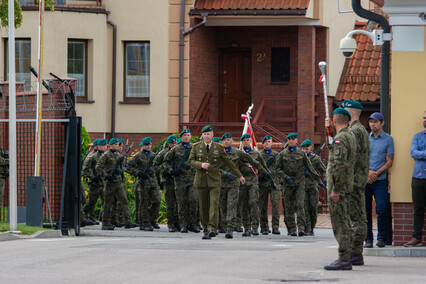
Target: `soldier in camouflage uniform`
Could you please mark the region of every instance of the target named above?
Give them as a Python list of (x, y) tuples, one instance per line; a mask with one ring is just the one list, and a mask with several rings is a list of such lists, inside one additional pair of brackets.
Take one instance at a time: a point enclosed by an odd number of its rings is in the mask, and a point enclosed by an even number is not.
[(259, 196), (260, 218), (261, 233), (264, 235), (268, 235), (269, 231), (268, 220), (268, 201), (270, 196), (272, 211), (272, 234), (280, 235), (279, 226), (280, 204), (280, 194), (278, 186), (280, 181), (279, 180), (282, 173), (277, 167), (278, 153), (272, 150), (272, 138), (270, 135), (266, 135), (262, 141), (263, 148), (260, 153), (271, 173), (273, 180), (266, 178), (262, 175), (259, 175)]
[[(226, 229), (226, 233), (225, 237), (230, 239), (233, 238), (233, 231), (237, 225), (237, 214), (239, 198), (239, 194), (240, 182), (231, 171), (227, 165), (221, 162), (221, 187), (219, 204), (220, 212), (220, 224), (221, 228)], [(231, 133), (225, 133), (222, 137), (222, 143), (226, 152), (231, 160), (240, 171), (240, 173), (247, 162), (257, 168), (261, 167), (260, 163), (250, 155), (236, 148), (232, 147), (233, 141)]]
[(196, 224), (198, 218), (197, 214), (198, 202), (198, 195), (194, 187), (195, 169), (191, 168), (188, 163), (189, 155), (193, 145), (190, 143), (191, 134), (189, 129), (184, 129), (181, 133), (182, 142), (177, 145), (173, 148), (165, 155), (163, 164), (164, 166), (164, 170), (163, 174), (167, 172), (166, 176), (172, 175), (174, 179), (175, 185), (178, 208), (178, 214), (181, 227), (182, 225), (181, 233), (188, 233), (189, 230), (197, 233), (201, 232)]
[(173, 177), (168, 173), (164, 171), (164, 157), (171, 149), (177, 145), (177, 140), (176, 136), (172, 135), (168, 137), (166, 142), (168, 145), (162, 150), (157, 154), (154, 160), (154, 167), (157, 173), (161, 174), (161, 181), (163, 185), (163, 190), (165, 198), (167, 209), (167, 220), (169, 232), (176, 232), (180, 226), (179, 223), (178, 210), (176, 198), (176, 192)]
[(351, 119), (349, 128), (356, 138), (357, 146), (354, 177), (354, 185), (353, 190), (349, 195), (349, 211), (353, 233), (352, 254), (351, 259), (353, 265), (363, 265), (363, 245), (367, 235), (367, 221), (365, 205), (365, 187), (367, 184), (369, 170), (370, 154), (370, 144), (369, 135), (364, 126), (360, 123), (359, 118), (363, 108), (359, 102), (351, 100), (345, 100), (342, 105), (351, 115)]
[(139, 197), (140, 202), (138, 205), (140, 214), (139, 218), (140, 222), (140, 230), (149, 231), (153, 231), (154, 228), (158, 229), (160, 228), (157, 222), (161, 200), (161, 196), (159, 190), (155, 173), (153, 166), (155, 155), (152, 151), (152, 139), (149, 137), (145, 137), (139, 145), (143, 149), (136, 153), (133, 157), (129, 159), (126, 165), (127, 172), (136, 177), (135, 182), (135, 192)]
[(104, 196), (104, 208), (102, 230), (114, 230), (114, 226), (112, 224), (112, 208), (114, 201), (115, 196), (123, 209), (125, 228), (130, 228), (138, 226), (130, 222), (130, 218), (128, 208), (127, 197), (124, 189), (123, 176), (124, 170), (122, 165), (124, 161), (125, 157), (121, 155), (119, 151), (120, 149), (119, 140), (116, 138), (112, 138), (109, 142), (110, 146), (110, 150), (105, 153), (98, 161), (95, 168), (96, 172), (100, 174), (105, 179)]
[[(114, 195), (114, 198), (113, 205), (111, 208), (111, 216), (112, 224), (116, 227), (123, 227), (124, 225), (124, 215), (123, 208), (121, 204), (118, 200), (117, 195)], [(118, 138), (119, 146), (119, 153), (124, 153), (124, 142), (122, 139)], [(124, 172), (121, 174), (123, 182), (123, 186), (122, 188), (125, 195), (127, 196), (126, 187), (126, 182), (124, 178)], [(127, 159), (124, 159), (122, 166), (122, 167), (125, 171), (125, 166)], [(136, 209), (136, 216), (138, 215)], [(134, 203), (138, 204), (137, 202)]]
[(270, 179), (271, 176), (264, 160), (258, 151), (251, 148), (251, 134), (245, 134), (239, 139), (242, 141), (243, 151), (250, 155), (255, 160), (259, 163), (257, 169), (255, 165), (244, 163), (241, 167), (241, 172), (246, 180), (245, 184), (240, 184), (239, 200), (241, 211), (242, 222), (245, 230), (242, 236), (259, 235), (258, 226), (259, 228), (259, 189), (258, 174), (263, 174), (265, 178)]
[(8, 152), (6, 152), (1, 149), (0, 150), (0, 207), (4, 206), (3, 205), (4, 191), (6, 179), (9, 175), (9, 157)]
[(97, 139), (92, 143), (95, 148), (87, 157), (83, 164), (82, 170), (84, 175), (88, 178), (89, 188), (89, 200), (86, 204), (84, 208), (84, 212), (87, 218), (95, 221), (94, 214), (94, 209), (97, 202), (98, 198), (101, 198), (102, 204), (104, 203), (103, 198), (103, 191), (104, 183), (102, 177), (96, 172), (95, 168), (98, 160), (108, 148), (107, 147), (107, 139)]
[[(323, 267), (327, 270), (352, 270), (351, 260), (352, 232), (350, 224), (350, 219), (348, 209), (349, 202), (348, 193), (352, 191), (354, 182), (354, 167), (356, 156), (356, 141), (354, 136), (350, 131), (348, 127), (351, 116), (349, 112), (342, 108), (337, 108), (333, 113), (333, 123), (337, 133), (332, 144), (328, 145), (329, 151), (327, 174), (328, 201), (330, 212), (330, 217), (334, 235), (337, 241), (339, 246), (338, 250), (339, 258), (330, 264)], [(326, 119), (326, 127), (330, 127), (330, 121)]]
[[(291, 133), (286, 136), (288, 143), (288, 147), (280, 153), (278, 158), (277, 167), (283, 172), (283, 176), (285, 183), (282, 196), (285, 210), (284, 217), (287, 226), (288, 234), (292, 236), (301, 236), (305, 235), (305, 176), (304, 171), (305, 169), (312, 175), (314, 179), (319, 180), (319, 177), (313, 168), (311, 163), (303, 150), (297, 147), (297, 133)], [(295, 204), (297, 208), (297, 227), (296, 225), (294, 215), (294, 208)]]
[[(305, 193), (305, 214), (306, 216), (305, 231), (307, 235), (312, 236), (314, 235), (314, 230), (317, 220), (317, 212), (319, 199), (318, 184), (319, 184), (317, 180), (311, 176), (309, 172), (305, 169), (304, 173), (305, 173), (306, 182)], [(319, 156), (312, 152), (313, 148), (312, 142), (309, 140), (304, 140), (301, 145), (302, 149), (306, 154), (316, 172), (319, 172), (324, 179), (326, 175), (326, 167), (322, 162)], [(326, 187), (322, 184), (321, 184), (324, 188)]]

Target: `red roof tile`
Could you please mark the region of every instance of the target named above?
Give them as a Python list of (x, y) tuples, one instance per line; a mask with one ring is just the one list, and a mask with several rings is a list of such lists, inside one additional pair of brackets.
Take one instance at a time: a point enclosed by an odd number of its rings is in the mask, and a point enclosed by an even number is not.
[(203, 9), (210, 10), (239, 10), (243, 9), (252, 10), (273, 10), (278, 9), (282, 10), (303, 9), (307, 9), (309, 4), (310, 0), (196, 0), (194, 8), (199, 10)]
[[(354, 56), (345, 61), (335, 99), (339, 101), (353, 99), (363, 101), (375, 101), (380, 99), (380, 66), (381, 62), (380, 58), (381, 46), (374, 46), (370, 38), (365, 35), (358, 34), (356, 37), (357, 45), (357, 50), (355, 51)], [(356, 22), (355, 29), (365, 29), (366, 22)]]

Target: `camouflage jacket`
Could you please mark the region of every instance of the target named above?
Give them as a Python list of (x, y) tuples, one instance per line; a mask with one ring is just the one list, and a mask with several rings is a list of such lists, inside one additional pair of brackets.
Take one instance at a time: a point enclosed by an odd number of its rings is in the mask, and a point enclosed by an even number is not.
[[(242, 172), (243, 168), (247, 166), (246, 163), (250, 164), (257, 168), (261, 167), (260, 163), (256, 160), (250, 155), (234, 147), (231, 147), (230, 151), (226, 152), (229, 157), (238, 169)], [(222, 162), (221, 163), (220, 169), (222, 181), (222, 187), (230, 187), (239, 186), (240, 184), (239, 180), (234, 176), (234, 180), (230, 180), (227, 174), (232, 172), (228, 166)]]
[(9, 176), (9, 159), (3, 155), (3, 150), (0, 155), (0, 178), (5, 178)]
[[(274, 182), (278, 185), (283, 174), (281, 170), (278, 166), (278, 161), (279, 153), (273, 150), (271, 150), (269, 154), (267, 152), (264, 148), (260, 153), (265, 162), (266, 166), (268, 166), (268, 162), (270, 164), (269, 169), (273, 178), (274, 178)], [(264, 185), (266, 187), (271, 183), (270, 180), (262, 179), (258, 180), (263, 188)]]
[(346, 127), (338, 132), (334, 138), (333, 144), (328, 145), (329, 153), (327, 172), (327, 186), (329, 194), (332, 191), (336, 193), (349, 193), (353, 191), (354, 177), (354, 168), (356, 157), (356, 152), (357, 148), (356, 143), (356, 139), (348, 127)]
[(285, 182), (284, 183), (285, 185), (289, 185), (285, 179), (288, 175), (293, 181), (292, 186), (296, 186), (305, 184), (305, 169), (311, 174), (313, 178), (319, 181), (319, 176), (313, 167), (311, 163), (303, 150), (297, 148), (292, 152), (288, 146), (287, 148), (280, 152), (278, 159), (277, 166), (282, 172), (282, 176)]
[[(158, 187), (157, 180), (153, 166), (153, 162), (155, 158), (155, 154), (151, 150), (148, 155), (146, 150), (139, 151), (132, 157), (127, 161), (126, 167), (126, 171), (130, 174), (135, 176), (135, 182), (141, 183), (145, 185), (149, 185), (153, 187)], [(149, 177), (141, 180), (138, 176), (141, 173), (145, 172), (145, 170)], [(152, 163), (151, 167), (147, 169), (148, 163), (152, 159)]]
[(349, 128), (355, 136), (357, 144), (356, 159), (355, 163), (354, 178), (354, 187), (364, 189), (367, 183), (368, 176), (369, 170), (370, 152), (370, 148), (369, 135), (364, 126), (357, 120), (352, 123)]
[[(100, 157), (95, 167), (96, 172), (99, 173), (105, 180), (105, 177), (111, 173), (115, 166), (117, 161), (121, 156), (121, 154), (117, 151), (111, 150), (111, 149), (104, 153), (104, 155)], [(122, 165), (118, 167), (118, 171), (114, 174), (112, 182), (116, 183), (125, 181), (124, 180), (124, 166), (123, 166), (125, 162), (124, 161)]]
[[(244, 152), (246, 151), (242, 150), (243, 152), (248, 154), (249, 155), (255, 160), (258, 162), (258, 166), (250, 164), (252, 166), (257, 170), (258, 174), (270, 173), (270, 172), (267, 168), (266, 164), (264, 160), (259, 152), (253, 149), (252, 149), (248, 152)], [(246, 179), (249, 178), (255, 177), (256, 175), (247, 163), (243, 163), (240, 170), (243, 175)]]
[[(98, 174), (95, 168), (98, 161), (102, 155), (101, 151), (95, 150), (94, 150), (87, 156), (83, 164), (82, 171), (85, 176), (89, 179), (89, 182), (93, 182), (93, 180)], [(102, 185), (103, 183), (101, 178), (96, 184), (98, 185)]]
[(165, 155), (172, 149), (167, 146), (157, 154), (154, 160), (154, 165), (153, 163), (154, 168), (157, 173), (157, 174), (161, 174), (161, 181), (162, 183), (167, 182), (171, 183), (174, 181), (171, 179), (165, 178), (163, 175), (163, 174), (165, 170), (164, 159)]
[[(186, 151), (191, 151), (193, 145), (189, 143), (188, 147), (184, 147), (183, 143), (179, 143), (179, 144), (172, 148), (164, 157), (163, 166), (165, 171), (170, 173), (174, 170), (177, 170), (182, 160), (185, 155)], [(195, 169), (190, 167), (188, 163), (188, 158), (183, 164), (180, 170), (183, 172), (173, 178), (176, 180), (181, 181), (185, 183), (189, 182), (193, 183), (195, 175)], [(189, 159), (189, 153), (188, 156)]]
[[(325, 180), (326, 178), (326, 168), (319, 156), (313, 153), (310, 153), (308, 157), (312, 165), (316, 172), (319, 172), (323, 179)], [(316, 183), (318, 182), (315, 178), (308, 174), (308, 176), (305, 175), (306, 179), (307, 182), (312, 183)]]

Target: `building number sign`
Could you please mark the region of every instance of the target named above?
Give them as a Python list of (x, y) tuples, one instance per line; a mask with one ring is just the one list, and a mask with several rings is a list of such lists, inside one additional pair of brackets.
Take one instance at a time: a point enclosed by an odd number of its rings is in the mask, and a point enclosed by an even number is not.
[(260, 52), (256, 53), (256, 60), (257, 62), (261, 62), (265, 60), (266, 58), (266, 52)]

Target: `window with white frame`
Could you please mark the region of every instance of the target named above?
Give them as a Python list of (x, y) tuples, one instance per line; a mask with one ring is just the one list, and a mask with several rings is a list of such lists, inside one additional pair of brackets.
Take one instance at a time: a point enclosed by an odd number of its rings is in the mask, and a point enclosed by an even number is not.
[(149, 101), (150, 93), (150, 42), (125, 42), (125, 55), (124, 90), (124, 100), (130, 100)]
[[(31, 74), (29, 68), (31, 65), (31, 39), (20, 39), (16, 38), (15, 41), (15, 66), (16, 82), (24, 82), (24, 91), (31, 91)], [(6, 45), (5, 43), (6, 51), (6, 59), (5, 72), (8, 81), (9, 75), (9, 56), (8, 39), (6, 39)]]
[(87, 40), (74, 40), (69, 39), (68, 42), (68, 56), (67, 69), (68, 77), (72, 78), (77, 79), (75, 87), (75, 95), (82, 99), (87, 98)]

